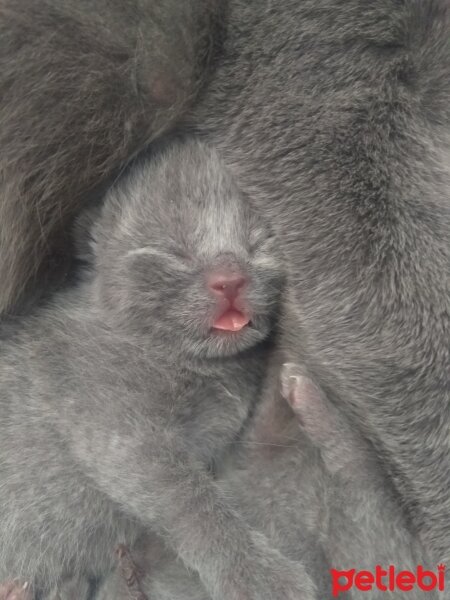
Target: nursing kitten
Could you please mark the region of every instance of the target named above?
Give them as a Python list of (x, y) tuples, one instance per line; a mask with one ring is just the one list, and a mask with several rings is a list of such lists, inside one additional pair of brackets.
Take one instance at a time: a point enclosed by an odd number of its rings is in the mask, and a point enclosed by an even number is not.
[[(140, 149), (184, 116), (187, 105), (194, 104), (189, 124), (216, 146), (221, 145), (229, 161), (240, 168), (239, 188), (247, 189), (279, 235), (296, 298), (297, 316), (293, 333), (292, 361), (306, 363), (314, 378), (365, 431), (393, 479), (405, 505), (439, 560), (450, 560), (450, 368), (450, 277), (449, 141), (450, 125), (450, 5), (448, 0), (379, 0), (369, 3), (358, 0), (267, 0), (191, 1), (3, 0), (0, 9), (0, 148), (0, 311), (17, 307), (18, 296), (32, 302), (34, 293), (22, 290), (49, 285), (37, 272), (53, 275), (59, 262), (71, 256), (64, 242), (69, 219)], [(208, 84), (193, 102), (213, 57), (214, 39), (221, 51)], [(214, 23), (224, 24), (219, 36)]]
[(0, 535), (0, 578), (25, 578), (37, 592), (48, 592), (67, 576), (98, 577), (112, 568), (112, 550), (119, 543), (131, 544), (144, 526), (160, 534), (188, 568), (195, 570), (213, 599), (300, 600), (314, 598), (314, 588), (301, 565), (287, 560), (248, 526), (213, 479), (211, 469), (241, 431), (260, 394), (283, 282), (283, 273), (275, 241), (266, 225), (251, 211), (215, 152), (198, 142), (175, 141), (149, 160), (136, 164), (108, 196), (92, 232), (93, 263), (81, 284), (56, 296), (53, 302), (33, 315), (3, 324), (0, 354)]

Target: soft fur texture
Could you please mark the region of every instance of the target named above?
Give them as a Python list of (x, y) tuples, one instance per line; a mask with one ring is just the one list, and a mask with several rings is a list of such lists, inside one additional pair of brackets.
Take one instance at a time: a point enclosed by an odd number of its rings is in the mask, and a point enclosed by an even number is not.
[(176, 124), (196, 95), (208, 73), (207, 68), (219, 37), (218, 26), (222, 19), (222, 4), (215, 0), (76, 0), (3, 0), (0, 4), (0, 258), (0, 313), (8, 308), (15, 309), (27, 286), (29, 294), (39, 283), (41, 290), (67, 272), (69, 253), (67, 244), (70, 221), (91, 198), (127, 164), (135, 153)]
[(304, 362), (312, 375), (333, 401), (354, 417), (387, 466), (404, 503), (439, 560), (450, 561), (450, 63), (450, 8), (448, 0), (379, 0), (369, 3), (359, 0), (290, 0), (261, 2), (257, 0), (230, 0), (228, 31), (222, 61), (192, 119), (193, 126), (220, 147), (240, 175), (239, 184), (277, 230), (285, 253), (298, 314), (285, 328), (293, 362)]
[[(449, 189), (450, 36), (448, 0), (282, 0), (229, 0), (225, 45), (216, 64), (214, 79), (191, 115), (191, 127), (219, 145), (240, 172), (240, 182), (281, 235), (299, 313), (287, 327), (293, 361), (304, 361), (316, 381), (362, 428), (391, 474), (402, 500), (439, 560), (450, 560), (450, 406), (449, 314), (450, 310)], [(118, 3), (77, 2), (80, 25), (74, 35), (72, 27), (41, 36), (41, 19), (53, 21), (48, 3), (17, 0), (1, 4), (1, 76), (11, 83), (2, 86), (2, 163), (2, 187), (1, 214), (2, 237), (1, 272), (3, 307), (14, 298), (45, 253), (37, 240), (38, 222), (56, 223), (51, 231), (62, 233), (61, 221), (77, 210), (78, 199), (88, 200), (87, 192), (153, 135), (144, 135), (129, 68), (134, 61), (125, 60), (125, 74), (100, 53), (82, 54), (88, 40), (103, 40), (102, 30), (94, 25), (101, 18), (117, 23)], [(147, 54), (129, 51), (127, 22), (134, 22), (129, 15), (106, 36), (106, 58), (112, 48), (142, 60)], [(56, 94), (71, 102), (64, 115), (43, 100)], [(25, 18), (33, 45), (24, 44), (23, 59), (15, 61)], [(144, 113), (154, 120), (144, 103), (154, 96), (142, 85)], [(198, 2), (163, 2), (168, 6), (203, 6)], [(208, 19), (199, 29), (208, 40), (210, 29)], [(41, 90), (30, 103), (29, 90)], [(180, 18), (180, 27), (193, 22)], [(144, 34), (143, 44), (153, 37)], [(32, 240), (21, 250), (23, 240)]]
[[(221, 484), (233, 500), (237, 509), (251, 526), (265, 534), (273, 545), (288, 557), (306, 565), (318, 588), (318, 597), (324, 600), (332, 597), (331, 568), (346, 570), (352, 569), (373, 571), (377, 563), (384, 568), (394, 564), (398, 571), (405, 569), (415, 571), (418, 564), (436, 569), (399, 506), (395, 493), (374, 456), (373, 449), (365, 442), (351, 423), (329, 403), (302, 370), (297, 365), (286, 365), (281, 378), (295, 410), (294, 414), (280, 395), (279, 369), (275, 362), (271, 379), (274, 385), (259, 408), (247, 434), (239, 444), (239, 452), (233, 455), (221, 475)], [(160, 541), (151, 536), (140, 540), (132, 552), (142, 572), (147, 574), (143, 588), (151, 600), (209, 600), (197, 577), (190, 575)], [(437, 599), (438, 591), (424, 592), (417, 588), (409, 592), (372, 590), (363, 593), (354, 588), (352, 592), (339, 594), (340, 598), (364, 598), (378, 600), (385, 598)], [(127, 597), (123, 579), (116, 575), (107, 579), (96, 600), (120, 600)]]
[[(75, 289), (59, 293), (49, 305), (28, 318), (16, 319), (3, 326), (0, 353), (0, 540), (0, 578), (26, 578), (38, 592), (47, 592), (67, 576), (99, 577), (111, 569), (114, 549), (119, 542), (131, 544), (145, 525), (160, 534), (186, 565), (196, 571), (212, 598), (219, 600), (314, 600), (314, 588), (303, 567), (271, 549), (261, 535), (252, 531), (213, 480), (210, 470), (241, 431), (260, 393), (283, 277), (275, 238), (242, 198), (216, 153), (195, 142), (175, 142), (150, 161), (135, 165), (125, 179), (109, 194), (92, 234), (94, 262), (89, 275)], [(221, 303), (207, 288), (209, 274), (224, 264), (248, 277), (246, 287), (241, 290), (240, 302), (251, 315), (251, 324), (235, 334), (212, 330)]]

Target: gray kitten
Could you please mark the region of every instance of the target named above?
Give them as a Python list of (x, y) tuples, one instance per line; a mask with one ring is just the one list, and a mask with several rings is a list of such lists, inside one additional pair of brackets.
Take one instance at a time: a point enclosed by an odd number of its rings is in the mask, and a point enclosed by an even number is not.
[[(217, 3), (226, 7), (224, 44), (210, 85), (204, 89), (190, 120), (194, 128), (222, 147), (241, 173), (239, 186), (247, 189), (279, 233), (294, 288), (298, 315), (293, 326), (292, 361), (306, 363), (315, 380), (363, 427), (391, 475), (406, 507), (440, 559), (450, 560), (450, 288), (449, 134), (450, 130), (450, 5), (448, 0), (301, 0), (230, 0)], [(45, 256), (55, 254), (70, 218), (97, 185), (101, 185), (139, 149), (178, 118), (204, 78), (202, 57), (210, 58), (217, 5), (209, 0), (120, 1), (90, 0), (3, 0), (0, 12), (1, 169), (0, 220), (0, 310), (15, 303), (26, 281), (35, 285), (43, 279), (33, 277), (39, 264), (47, 274), (54, 266)], [(154, 83), (160, 73), (167, 73), (181, 94), (161, 95)]]
[(239, 434), (260, 394), (283, 278), (274, 238), (263, 222), (248, 207), (215, 152), (194, 141), (172, 143), (151, 160), (135, 166), (107, 198), (93, 233), (93, 266), (78, 287), (56, 296), (54, 301), (28, 318), (3, 325), (0, 355), (0, 506), (0, 578), (25, 578), (38, 592), (46, 592), (69, 575), (99, 576), (112, 568), (113, 549), (120, 542), (131, 544), (144, 526), (160, 534), (188, 567), (196, 571), (211, 597), (218, 600), (304, 600), (314, 598), (314, 588), (302, 565), (287, 560), (246, 524), (212, 476), (212, 466)]
[[(253, 422), (242, 443), (243, 449), (232, 458), (222, 474), (221, 483), (249, 524), (266, 535), (274, 546), (287, 557), (305, 564), (315, 580), (320, 598), (366, 598), (372, 600), (387, 598), (434, 599), (448, 597), (438, 591), (443, 584), (444, 573), (434, 564), (400, 506), (396, 494), (382, 470), (373, 450), (346, 417), (332, 405), (298, 365), (285, 364), (282, 371), (282, 389), (288, 403), (280, 396), (277, 374), (272, 377), (275, 387), (258, 408)], [(133, 553), (142, 572), (147, 573), (143, 587), (151, 600), (207, 600), (209, 596), (196, 577), (191, 576), (155, 536), (140, 541)], [(397, 585), (389, 591), (389, 573), (379, 572), (381, 587), (376, 586), (376, 564), (385, 571), (394, 565), (397, 579), (399, 571), (407, 570), (416, 574), (418, 565), (431, 571), (438, 580), (434, 589), (425, 592), (416, 585), (402, 589)], [(106, 582), (96, 600), (117, 600), (127, 597), (123, 580), (115, 575)], [(360, 590), (356, 587), (362, 580), (367, 589)], [(359, 571), (367, 571), (365, 582)]]

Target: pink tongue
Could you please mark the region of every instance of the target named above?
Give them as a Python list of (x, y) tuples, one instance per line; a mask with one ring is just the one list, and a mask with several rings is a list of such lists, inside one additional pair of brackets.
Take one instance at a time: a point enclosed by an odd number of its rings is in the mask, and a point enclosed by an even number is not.
[(240, 312), (233, 309), (230, 309), (215, 321), (213, 325), (215, 329), (226, 331), (239, 331), (245, 327), (249, 322), (249, 318)]

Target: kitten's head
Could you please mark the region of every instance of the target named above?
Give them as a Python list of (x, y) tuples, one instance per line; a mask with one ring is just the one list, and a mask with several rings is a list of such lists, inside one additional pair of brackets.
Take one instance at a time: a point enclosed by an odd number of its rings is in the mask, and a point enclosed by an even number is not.
[(115, 325), (146, 336), (156, 345), (200, 357), (215, 357), (234, 354), (263, 340), (271, 330), (283, 281), (282, 270), (275, 241), (269, 228), (250, 208), (214, 151), (197, 141), (171, 143), (155, 156), (134, 165), (127, 176), (110, 192), (93, 233), (97, 297), (101, 308)]

